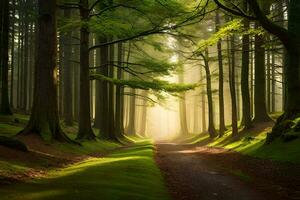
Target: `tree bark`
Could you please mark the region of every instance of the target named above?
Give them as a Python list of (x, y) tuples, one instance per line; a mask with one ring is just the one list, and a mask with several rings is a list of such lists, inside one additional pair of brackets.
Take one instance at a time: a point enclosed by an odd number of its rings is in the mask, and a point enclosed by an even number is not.
[[(77, 140), (95, 140), (96, 137), (93, 131), (91, 126), (90, 105), (90, 89), (89, 66), (89, 32), (88, 28), (83, 24), (80, 31), (80, 83), (79, 115), (79, 128), (77, 136)], [(80, 0), (80, 13), (82, 22), (87, 22), (89, 17), (89, 4), (88, 0)]]
[(205, 66), (204, 66), (206, 74), (206, 89), (208, 104), (208, 132), (211, 138), (218, 136), (214, 125), (214, 119), (213, 102), (212, 90), (211, 81), (211, 77), (209, 63), (209, 54), (208, 49), (206, 49), (205, 54), (205, 56), (203, 56), (204, 60)]
[[(249, 83), (249, 67), (250, 47), (250, 36), (248, 35), (244, 35), (242, 39), (242, 60), (241, 79), (241, 83), (242, 103), (242, 111), (243, 109), (242, 117), (242, 121), (245, 130), (251, 128), (251, 112), (250, 97), (249, 90), (250, 92)], [(249, 28), (249, 21), (245, 19), (244, 22), (244, 28), (247, 29)]]
[[(122, 92), (123, 94), (123, 87), (119, 85), (117, 85), (116, 88), (116, 100), (115, 105), (116, 109), (115, 114), (115, 128), (116, 136), (120, 138), (123, 137), (124, 130), (123, 119), (123, 105), (124, 101), (122, 99), (124, 98)], [(124, 54), (123, 56), (123, 45), (122, 43), (118, 43), (118, 65), (121, 66), (122, 66)], [(122, 69), (118, 67), (117, 72), (117, 79), (121, 80), (123, 77)]]
[(135, 121), (136, 115), (136, 97), (135, 95), (136, 91), (135, 89), (131, 89), (131, 93), (132, 97), (131, 95), (129, 102), (130, 100), (129, 112), (128, 127), (127, 134), (132, 136), (135, 135), (136, 135)]
[(228, 48), (231, 48), (228, 51), (229, 55), (231, 55), (232, 56), (228, 56), (229, 66), (229, 81), (231, 100), (232, 120), (232, 136), (235, 137), (238, 133), (238, 128), (237, 109), (236, 99), (235, 80), (235, 44), (234, 46), (235, 37), (231, 35), (230, 40), (228, 46)]
[[(217, 44), (218, 57), (219, 73), (219, 136), (221, 137), (223, 136), (225, 131), (226, 131), (225, 121), (224, 106), (224, 83), (223, 64), (222, 45), (222, 40), (219, 40)], [(216, 11), (216, 19), (215, 17), (216, 25), (216, 31), (218, 31), (220, 26), (220, 16), (219, 11)]]
[(146, 137), (146, 133), (147, 117), (147, 112), (148, 108), (147, 107), (147, 103), (148, 91), (144, 90), (143, 90), (141, 94), (143, 96), (142, 107), (141, 113), (142, 111), (141, 118), (141, 127), (139, 132), (141, 136)]
[(64, 133), (61, 129), (59, 122), (57, 95), (57, 69), (56, 65), (57, 45), (56, 14), (56, 0), (50, 1), (38, 0), (38, 20), (37, 29), (38, 33), (37, 46), (37, 55), (35, 65), (35, 83), (32, 113), (28, 124), (24, 130), (19, 133), (25, 135), (32, 134), (36, 134), (40, 136), (50, 137), (51, 139), (63, 142), (72, 142)]
[[(64, 77), (63, 80), (63, 95), (63, 109), (64, 109), (63, 113), (64, 117), (64, 121), (67, 126), (72, 126), (73, 124), (73, 101), (72, 80), (72, 65), (71, 61), (72, 57), (72, 49), (71, 45), (72, 41), (72, 31), (70, 30), (62, 36), (63, 38), (64, 52), (63, 63), (64, 61), (63, 68), (63, 72), (62, 76)], [(69, 9), (65, 9), (64, 12), (64, 16), (67, 20), (71, 18), (71, 10)]]
[[(180, 122), (181, 134), (183, 135), (187, 135), (189, 133), (188, 130), (187, 124), (186, 111), (186, 103), (185, 98), (186, 100), (185, 93), (182, 93), (179, 100), (179, 106)], [(180, 74), (179, 73), (178, 79), (179, 77), (179, 83), (184, 83), (184, 73)]]
[(0, 113), (3, 114), (7, 115), (11, 115), (12, 113), (9, 100), (8, 76), (9, 64), (9, 2), (8, 0), (4, 0), (2, 4), (3, 4), (1, 9), (3, 9), (2, 16), (2, 21), (3, 19), (2, 26), (2, 33), (1, 38), (2, 36), (1, 48), (1, 52), (2, 62), (0, 63), (2, 71), (1, 76), (2, 76), (1, 89), (1, 102)]
[[(267, 113), (266, 100), (266, 80), (265, 59), (265, 47), (264, 49), (265, 41), (265, 36), (263, 35), (256, 35), (255, 38), (255, 84), (254, 105), (254, 110), (255, 114), (254, 119), (253, 121), (256, 123), (267, 122), (271, 120)], [(260, 26), (256, 25), (257, 29)]]

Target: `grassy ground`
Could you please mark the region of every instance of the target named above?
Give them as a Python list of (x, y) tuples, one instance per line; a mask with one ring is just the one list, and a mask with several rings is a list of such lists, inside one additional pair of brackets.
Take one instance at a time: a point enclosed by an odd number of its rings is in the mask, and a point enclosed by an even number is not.
[(1, 199), (18, 200), (34, 200), (51, 199), (55, 200), (59, 199), (70, 200), (92, 199), (111, 200), (127, 199), (134, 200), (142, 199), (149, 200), (155, 199), (165, 200), (169, 199), (167, 191), (163, 183), (163, 180), (159, 170), (156, 166), (153, 157), (153, 146), (148, 142), (144, 142), (125, 149), (119, 150), (104, 158), (92, 158), (60, 170), (56, 170), (50, 171), (48, 175), (44, 178), (30, 181), (29, 182), (0, 188)]
[(191, 144), (206, 145), (212, 147), (219, 147), (228, 149), (232, 150), (248, 155), (261, 158), (274, 160), (278, 161), (296, 163), (300, 163), (300, 138), (289, 142), (284, 142), (279, 139), (268, 145), (265, 145), (265, 141), (267, 133), (271, 131), (272, 124), (261, 124), (257, 127), (253, 129), (242, 134), (239, 139), (233, 139), (231, 135), (231, 131), (228, 131), (223, 138), (210, 139), (207, 134), (203, 134), (195, 136), (192, 136), (184, 141)]
[[(101, 140), (94, 142), (83, 142), (82, 146), (67, 144), (44, 142), (34, 137), (26, 139), (25, 143), (30, 147), (30, 152), (21, 152), (5, 148), (0, 146), (0, 200), (55, 200), (59, 199), (68, 200), (96, 199), (107, 200), (119, 200), (123, 199), (138, 200), (142, 199), (149, 200), (166, 200), (170, 199), (161, 174), (154, 161), (153, 155), (154, 145), (149, 141), (142, 141), (138, 138), (131, 138), (134, 143), (127, 146), (123, 146), (119, 144)], [(0, 116), (0, 135), (9, 136), (13, 136), (21, 130), (26, 124), (28, 117), (21, 115), (15, 115), (10, 117)], [(63, 127), (70, 138), (74, 138), (76, 131), (76, 126), (72, 127)]]

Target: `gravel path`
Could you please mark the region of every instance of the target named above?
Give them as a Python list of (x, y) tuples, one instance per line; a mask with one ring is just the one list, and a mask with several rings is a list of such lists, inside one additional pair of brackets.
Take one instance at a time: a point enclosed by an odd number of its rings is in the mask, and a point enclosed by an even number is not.
[(221, 149), (217, 148), (199, 147), (188, 145), (162, 144), (157, 144), (157, 149), (156, 160), (164, 175), (167, 182), (167, 185), (174, 200), (278, 200), (289, 200), (300, 199), (300, 166), (276, 163), (269, 161), (258, 159)]

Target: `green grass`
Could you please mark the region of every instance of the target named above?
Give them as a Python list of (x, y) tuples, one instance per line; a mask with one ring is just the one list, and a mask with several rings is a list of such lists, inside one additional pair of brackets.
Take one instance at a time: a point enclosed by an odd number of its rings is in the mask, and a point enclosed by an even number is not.
[(13, 162), (3, 161), (0, 160), (0, 173), (8, 174), (12, 172), (14, 173), (17, 172), (25, 172), (30, 169), (26, 166), (20, 163)]
[(8, 124), (4, 124), (0, 123), (0, 135), (7, 136), (13, 136), (18, 133), (18, 132), (22, 130), (22, 127), (20, 127)]
[(87, 141), (89, 142), (81, 142), (81, 146), (79, 146), (71, 144), (57, 143), (54, 144), (56, 148), (61, 150), (62, 151), (78, 154), (88, 154), (98, 152), (102, 152), (104, 153), (112, 150), (116, 148), (121, 147), (121, 144), (116, 143), (108, 141), (100, 140), (96, 140), (98, 141), (91, 141), (93, 142)]
[(46, 178), (38, 179), (25, 183), (2, 187), (0, 189), (1, 200), (53, 200), (61, 199), (64, 200), (80, 200), (84, 199), (95, 200), (143, 200), (165, 200), (170, 199), (166, 189), (163, 183), (163, 179), (158, 168), (157, 168), (153, 159), (153, 146), (149, 142), (137, 143), (132, 147), (120, 150), (104, 158), (93, 158), (60, 170), (51, 171)]
[(207, 134), (203, 134), (189, 138), (187, 142), (191, 144), (197, 144), (206, 145), (212, 147), (219, 147), (236, 151), (243, 154), (265, 159), (269, 159), (283, 162), (300, 163), (300, 139), (297, 139), (290, 142), (284, 142), (279, 139), (268, 145), (265, 145), (265, 141), (267, 133), (271, 131), (271, 126), (259, 131), (260, 132), (250, 131), (244, 134), (240, 139), (234, 139), (231, 137), (231, 133), (232, 132), (228, 131), (223, 138), (210, 139)]

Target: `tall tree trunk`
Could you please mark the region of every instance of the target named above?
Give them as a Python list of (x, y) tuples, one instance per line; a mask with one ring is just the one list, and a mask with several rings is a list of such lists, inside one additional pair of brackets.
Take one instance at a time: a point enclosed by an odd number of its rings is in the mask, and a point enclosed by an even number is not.
[[(271, 92), (272, 90), (271, 97), (271, 112), (275, 113), (276, 111), (276, 73), (275, 75), (276, 71), (276, 61), (275, 63), (276, 56), (274, 51), (272, 51), (271, 56)], [(272, 49), (276, 48), (274, 47), (276, 46), (272, 44)], [(275, 40), (275, 38), (272, 38), (272, 40)], [(274, 43), (273, 41), (272, 43)]]
[(2, 71), (1, 76), (2, 74), (1, 91), (1, 102), (0, 113), (3, 114), (7, 115), (11, 115), (12, 113), (10, 106), (9, 99), (8, 77), (9, 63), (9, 2), (8, 0), (4, 0), (3, 5), (2, 10), (3, 8), (2, 18), (3, 22), (2, 23), (2, 33), (1, 38), (2, 36), (1, 49), (1, 53), (0, 57), (2, 57), (2, 62), (0, 63)]
[(228, 48), (230, 48), (228, 51), (229, 54), (227, 54), (232, 56), (228, 56), (229, 72), (229, 81), (231, 100), (232, 120), (232, 136), (235, 137), (238, 133), (238, 128), (237, 109), (236, 99), (235, 80), (235, 37), (233, 36), (231, 36), (229, 40)]
[[(10, 96), (10, 102), (11, 108), (14, 108), (14, 78), (15, 60), (15, 26), (16, 8), (16, 4), (15, 0), (12, 0), (12, 9), (11, 26), (12, 31), (11, 34), (11, 69), (11, 79)], [(0, 36), (1, 38), (1, 34), (0, 32)], [(0, 62), (1, 64), (1, 60), (0, 58)], [(0, 25), (1, 27), (1, 22)], [(1, 7), (1, 3), (0, 5)], [(1, 10), (0, 12), (1, 14)]]
[[(123, 97), (122, 91), (123, 87), (119, 85), (117, 85), (116, 88), (116, 95), (115, 110), (116, 108), (115, 115), (115, 126), (116, 136), (120, 138), (123, 136), (123, 105), (121, 104), (125, 103), (122, 101)], [(123, 54), (123, 43), (118, 43), (118, 66), (120, 66), (124, 65), (123, 64), (123, 59), (124, 55)], [(122, 69), (119, 67), (118, 67), (117, 72), (117, 79), (122, 80), (123, 76)]]
[[(62, 36), (63, 37), (64, 47), (63, 46), (64, 51), (64, 55), (63, 62), (64, 62), (63, 67), (63, 81), (64, 79), (63, 86), (63, 94), (64, 92), (63, 99), (63, 107), (64, 111), (63, 113), (64, 117), (64, 121), (67, 126), (72, 126), (73, 124), (73, 102), (72, 81), (72, 62), (71, 64), (72, 50), (71, 44), (72, 42), (72, 31), (69, 31)], [(71, 18), (71, 10), (69, 9), (65, 9), (64, 12), (64, 16), (67, 20)]]
[(32, 112), (29, 122), (25, 129), (19, 133), (24, 135), (31, 134), (37, 134), (41, 136), (49, 134), (52, 139), (64, 142), (71, 142), (71, 140), (65, 135), (61, 129), (59, 121), (57, 95), (57, 69), (56, 65), (57, 45), (56, 14), (56, 0), (48, 1), (38, 0), (38, 20), (37, 29), (38, 33), (37, 54), (35, 66), (35, 85)]
[(141, 118), (141, 125), (140, 132), (139, 130), (140, 135), (145, 137), (146, 136), (146, 132), (147, 116), (147, 103), (148, 91), (144, 90), (143, 90), (141, 94), (143, 96), (142, 107), (141, 113), (142, 111)]
[(214, 124), (214, 119), (213, 102), (212, 90), (211, 81), (211, 77), (209, 63), (209, 54), (208, 49), (206, 49), (205, 56), (203, 56), (205, 65), (206, 79), (206, 89), (208, 104), (208, 115), (209, 119), (208, 124), (208, 132), (211, 138), (216, 137), (217, 135)]
[[(244, 35), (242, 39), (242, 60), (241, 79), (241, 83), (242, 103), (242, 121), (245, 130), (251, 128), (251, 112), (250, 97), (249, 90), (250, 92), (249, 83), (249, 66), (250, 46), (250, 36), (248, 35)], [(244, 20), (244, 28), (247, 29), (249, 28), (249, 22), (248, 20)]]
[[(186, 111), (186, 103), (185, 99), (186, 101), (185, 93), (182, 93), (179, 100), (179, 106), (180, 122), (181, 134), (183, 135), (187, 135), (189, 133), (188, 130), (187, 124)], [(178, 77), (179, 79), (179, 83), (184, 83), (184, 71), (181, 75), (180, 73)]]
[[(4, 1), (0, 1), (0, 84), (1, 84), (3, 80), (2, 80), (3, 62), (3, 25), (4, 9)], [(1, 94), (0, 92), (0, 99), (2, 95)], [(0, 103), (1, 105), (1, 100)]]
[[(73, 46), (74, 54), (72, 57), (72, 58), (74, 61), (74, 70), (73, 85), (73, 89), (74, 93), (73, 97), (74, 101), (74, 108), (73, 106), (74, 114), (74, 120), (78, 122), (79, 120), (79, 97), (80, 73), (80, 62), (77, 61), (77, 60), (80, 56), (80, 50), (78, 46)], [(78, 36), (79, 38), (79, 35), (76, 31), (75, 37)]]
[(195, 94), (194, 101), (194, 109), (193, 114), (194, 112), (193, 128), (193, 133), (195, 133), (193, 134), (198, 133), (199, 129), (199, 112), (198, 105), (199, 97), (196, 95)]
[(136, 135), (135, 123), (136, 113), (136, 97), (135, 95), (136, 91), (135, 89), (131, 89), (131, 93), (132, 97), (131, 95), (129, 102), (130, 100), (129, 112), (128, 127), (127, 134), (133, 136), (131, 135)]
[[(108, 104), (108, 85), (107, 81), (99, 81), (99, 85), (97, 86), (100, 86), (99, 90), (97, 91), (100, 98), (100, 99), (101, 100), (97, 101), (98, 107), (96, 111), (95, 123), (95, 127), (99, 127), (100, 131), (100, 135), (98, 135), (102, 138), (108, 139), (109, 129), (108, 115), (107, 115), (109, 111)], [(100, 65), (101, 67), (99, 72), (103, 75), (107, 77), (108, 77), (109, 69), (109, 47), (107, 46), (103, 46), (100, 50)], [(104, 43), (108, 40), (106, 39), (100, 38), (100, 43)]]
[[(265, 59), (265, 47), (264, 49), (265, 41), (265, 36), (263, 35), (256, 35), (255, 38), (255, 84), (254, 105), (254, 109), (255, 113), (254, 120), (252, 120), (256, 123), (265, 122), (267, 122), (271, 120), (267, 113), (266, 100), (266, 80)], [(258, 25), (255, 26), (258, 28)]]
[[(96, 137), (93, 131), (91, 126), (90, 105), (90, 88), (89, 65), (89, 32), (88, 28), (83, 24), (80, 31), (80, 88), (79, 111), (79, 128), (77, 136), (77, 140), (94, 140)], [(82, 22), (87, 22), (89, 18), (89, 4), (88, 0), (80, 0), (80, 13)]]
[[(113, 83), (108, 83), (108, 112), (107, 114), (109, 127), (108, 132), (108, 139), (116, 141), (118, 141), (118, 137), (116, 136), (115, 127), (115, 106), (114, 108), (115, 102), (115, 98), (114, 87)], [(110, 51), (109, 54), (110, 59), (109, 64), (109, 76), (110, 78), (114, 78), (114, 45), (110, 45), (109, 50)]]
[[(224, 104), (224, 83), (223, 64), (222, 45), (222, 40), (219, 40), (217, 43), (218, 58), (219, 72), (219, 136), (221, 137), (223, 136), (226, 129), (225, 123)], [(216, 16), (215, 20), (216, 24), (216, 31), (218, 31), (220, 27), (220, 16), (219, 11), (216, 11)]]
[[(206, 104), (205, 95), (205, 91), (202, 87), (201, 90), (201, 106), (202, 114), (201, 112), (202, 127), (202, 131), (204, 134), (207, 130), (206, 123), (207, 125), (206, 120)], [(204, 81), (202, 81), (203, 77), (202, 69), (200, 69), (200, 79), (202, 82)]]

